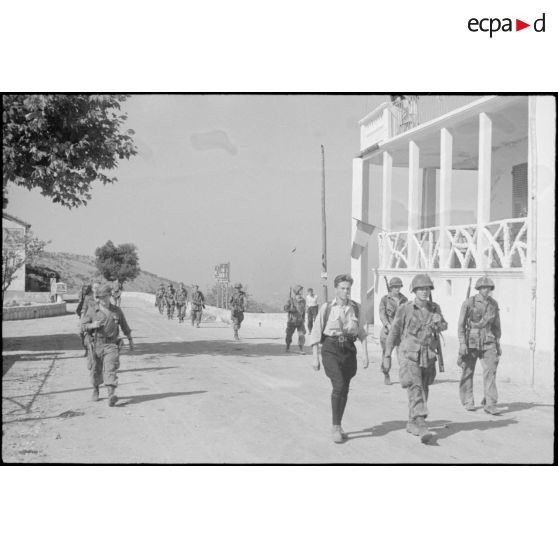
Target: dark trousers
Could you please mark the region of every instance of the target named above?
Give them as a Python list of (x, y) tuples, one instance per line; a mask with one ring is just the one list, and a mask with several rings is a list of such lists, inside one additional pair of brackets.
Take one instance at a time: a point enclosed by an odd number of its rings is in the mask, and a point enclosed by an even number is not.
[(318, 306), (311, 306), (307, 308), (307, 322), (308, 332), (311, 333), (313, 326), (315, 320), (318, 313)]
[(344, 412), (348, 397), (349, 387), (351, 379), (355, 376), (357, 369), (356, 347), (353, 342), (347, 341), (340, 345), (337, 340), (330, 338), (326, 338), (322, 346), (322, 361), (325, 373), (331, 381), (332, 387), (331, 399), (332, 415), (332, 425), (340, 425)]

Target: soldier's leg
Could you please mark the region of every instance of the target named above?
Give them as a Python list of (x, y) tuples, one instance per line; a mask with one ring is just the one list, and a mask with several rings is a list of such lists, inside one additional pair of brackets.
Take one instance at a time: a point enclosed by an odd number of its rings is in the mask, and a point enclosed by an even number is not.
[(473, 380), (477, 357), (477, 351), (474, 349), (470, 349), (468, 353), (462, 357), (462, 373), (459, 386), (459, 394), (461, 403), (466, 407), (473, 408), (474, 406)]
[(203, 308), (200, 308), (197, 313), (196, 320), (197, 323), (197, 327), (200, 327), (201, 319), (202, 321)]
[(88, 352), (87, 360), (91, 384), (93, 388), (92, 401), (99, 401), (99, 387), (102, 382), (103, 384), (103, 366), (102, 353), (96, 349), (95, 344), (90, 344)]
[(306, 331), (304, 323), (304, 321), (297, 326), (298, 334), (298, 344), (301, 351), (303, 351), (303, 349), (305, 342), (305, 335)]
[(357, 369), (357, 364), (356, 347), (353, 346), (352, 348), (348, 347), (344, 349), (342, 364), (342, 371), (344, 383), (340, 398), (340, 406), (339, 411), (341, 420), (342, 420), (348, 398), (348, 394), (351, 380), (356, 375)]
[(108, 389), (109, 400), (108, 402), (109, 406), (114, 406), (117, 400), (117, 396), (115, 394), (115, 390), (118, 384), (117, 372), (119, 368), (119, 351), (116, 344), (108, 344), (103, 347), (103, 370), (104, 382)]
[(286, 350), (288, 351), (292, 342), (292, 340), (293, 334), (296, 328), (295, 324), (287, 323), (287, 326), (285, 331), (286, 333), (285, 341), (286, 345)]
[(496, 373), (499, 360), (495, 347), (488, 347), (482, 354), (480, 360), (483, 372), (484, 396), (483, 402), (484, 407), (492, 407), (498, 403), (498, 394), (496, 384)]
[[(381, 371), (384, 375), (384, 384), (387, 385), (391, 385), (391, 381), (389, 373), (390, 372), (385, 370), (383, 365), (383, 361), (385, 354), (385, 350), (387, 338), (383, 332), (383, 329), (380, 338), (380, 343), (382, 351), (382, 359), (380, 367)], [(398, 352), (398, 348), (397, 346), (396, 351)]]
[(413, 421), (420, 417), (424, 419), (428, 415), (421, 368), (418, 365), (418, 363), (406, 359), (401, 367), (402, 374), (406, 379), (402, 382), (402, 386), (407, 388), (410, 416)]

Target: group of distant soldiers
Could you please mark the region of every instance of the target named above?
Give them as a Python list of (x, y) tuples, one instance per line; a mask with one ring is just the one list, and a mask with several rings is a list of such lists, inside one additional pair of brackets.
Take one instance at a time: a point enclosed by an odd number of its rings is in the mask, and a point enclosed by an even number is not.
[[(429, 390), (436, 376), (436, 363), (443, 373), (441, 333), (449, 328), (439, 305), (432, 300), (433, 283), (429, 275), (419, 274), (412, 279), (410, 289), (415, 298), (409, 301), (401, 292), (402, 280), (394, 276), (387, 284), (388, 292), (380, 301), (379, 312), (382, 327), (380, 338), (382, 353), (381, 370), (386, 385), (390, 385), (391, 357), (394, 347), (398, 358), (400, 384), (408, 393), (408, 414), (407, 431), (425, 443), (433, 437), (426, 425)], [(360, 340), (362, 347), (363, 368), (368, 368), (367, 334), (360, 306), (350, 298), (353, 278), (344, 273), (334, 279), (335, 298), (319, 306), (313, 290), (309, 289), (305, 300), (302, 285), (293, 285), (284, 309), (287, 314), (285, 337), (286, 352), (290, 351), (294, 333), (298, 332), (298, 348), (303, 354), (307, 325), (313, 352), (313, 369), (320, 370), (319, 345), (325, 373), (331, 381), (332, 435), (334, 443), (342, 443), (346, 438), (341, 423), (348, 397), (349, 385), (357, 370), (355, 341)], [(500, 345), (501, 331), (498, 304), (491, 295), (496, 285), (488, 276), (478, 278), (475, 287), (479, 294), (465, 297), (458, 321), (459, 354), (458, 363), (462, 370), (459, 391), (460, 400), (466, 410), (476, 411), (473, 395), (473, 379), (476, 363), (480, 361), (483, 371), (484, 396), (481, 405), (488, 414), (499, 414), (497, 403), (496, 373), (501, 351)], [(81, 335), (93, 387), (93, 400), (99, 401), (99, 384), (104, 383), (108, 390), (109, 405), (113, 407), (117, 399), (115, 393), (121, 341), (118, 336), (120, 328), (129, 341), (130, 350), (134, 348), (131, 330), (119, 305), (121, 289), (94, 283), (85, 289), (76, 313), (80, 316)], [(184, 284), (180, 283), (177, 289), (161, 284), (156, 294), (155, 304), (162, 315), (166, 306), (168, 319), (172, 319), (177, 308), (179, 324), (184, 322), (187, 303), (191, 304), (191, 324), (199, 328), (206, 299), (195, 284), (189, 297)], [(247, 296), (240, 283), (236, 283), (229, 301), (234, 335), (237, 341), (247, 307)]]
[(202, 320), (203, 309), (205, 309), (205, 297), (196, 284), (192, 285), (192, 291), (189, 296), (184, 284), (181, 281), (175, 291), (172, 283), (168, 283), (167, 287), (161, 282), (155, 294), (155, 305), (158, 309), (161, 315), (163, 315), (166, 307), (167, 318), (172, 321), (176, 309), (179, 323), (184, 323), (188, 302), (190, 303), (190, 313), (191, 323), (193, 327), (199, 327)]

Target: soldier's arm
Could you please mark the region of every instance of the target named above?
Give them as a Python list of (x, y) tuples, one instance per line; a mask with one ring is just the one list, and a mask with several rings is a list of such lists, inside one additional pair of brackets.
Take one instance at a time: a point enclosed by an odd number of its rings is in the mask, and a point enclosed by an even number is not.
[(400, 344), (402, 332), (405, 324), (405, 318), (406, 314), (404, 306), (400, 306), (397, 311), (388, 336), (386, 343), (386, 355), (390, 355), (394, 347)]
[(442, 313), (441, 308), (438, 304), (437, 307), (437, 313), (438, 313), (440, 317), (440, 321), (437, 325), (438, 332), (439, 331), (446, 331), (448, 328), (448, 324), (444, 317)]
[(458, 339), (460, 344), (466, 344), (466, 324), (468, 305), (468, 300), (462, 303), (460, 314), (458, 321)]
[(124, 314), (120, 308), (117, 309), (119, 316), (119, 325), (123, 332), (126, 337), (131, 338), (131, 330), (128, 324)]
[(492, 331), (497, 341), (499, 341), (501, 337), (501, 326), (499, 310), (498, 306), (496, 304), (495, 311), (495, 318), (494, 318), (492, 327)]
[(385, 297), (382, 297), (382, 298), (379, 305), (379, 314), (380, 320), (384, 326), (390, 325), (389, 324), (389, 320), (387, 316), (386, 308), (387, 306), (386, 302), (387, 302)]

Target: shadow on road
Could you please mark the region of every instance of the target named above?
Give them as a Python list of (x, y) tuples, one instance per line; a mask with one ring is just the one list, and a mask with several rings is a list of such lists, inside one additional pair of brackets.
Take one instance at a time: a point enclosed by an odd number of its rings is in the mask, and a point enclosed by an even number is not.
[(511, 403), (503, 403), (502, 405), (498, 405), (501, 415), (508, 414), (514, 412), (532, 409), (536, 407), (549, 407), (553, 408), (555, 406), (551, 404), (544, 404), (521, 402), (513, 402)]
[(119, 370), (118, 373), (119, 375), (123, 373), (131, 372), (156, 371), (163, 370), (178, 369), (177, 367), (169, 366), (165, 366), (161, 367), (136, 368)]
[(130, 405), (142, 403), (155, 400), (173, 397), (191, 395), (207, 393), (207, 390), (197, 390), (199, 391), (181, 392), (168, 392), (156, 394), (139, 395), (139, 396), (122, 397), (121, 399), (126, 399), (126, 401), (116, 404), (116, 407), (124, 407)]
[(217, 340), (196, 340), (168, 341), (149, 343), (139, 343), (135, 345), (134, 352), (129, 355), (159, 355), (180, 357), (181, 356), (196, 356), (201, 354), (214, 356), (225, 355), (235, 355), (249, 357), (260, 357), (263, 355), (286, 356), (290, 356), (290, 353), (286, 353), (284, 344), (280, 343), (243, 343), (242, 341), (215, 339)]
[[(435, 433), (435, 440), (428, 445), (436, 445), (436, 440), (441, 440), (458, 433), (476, 430), (482, 431), (497, 428), (502, 428), (518, 423), (518, 421), (510, 418), (468, 422), (453, 422), (445, 420), (427, 421), (427, 427)], [(396, 421), (389, 421), (359, 431), (347, 432), (349, 442), (354, 439), (366, 437), (380, 437), (399, 430), (405, 430), (407, 422), (398, 420)]]
[(74, 334), (60, 334), (14, 337), (7, 337), (2, 339), (3, 351), (12, 351), (24, 349), (28, 351), (49, 350), (83, 350), (78, 332)]

